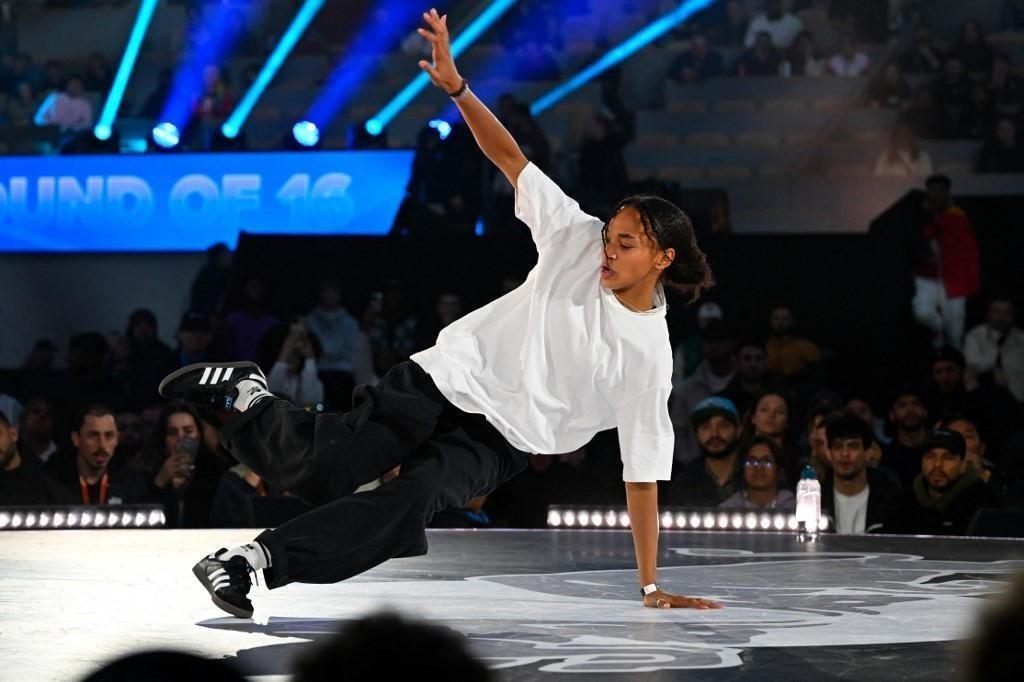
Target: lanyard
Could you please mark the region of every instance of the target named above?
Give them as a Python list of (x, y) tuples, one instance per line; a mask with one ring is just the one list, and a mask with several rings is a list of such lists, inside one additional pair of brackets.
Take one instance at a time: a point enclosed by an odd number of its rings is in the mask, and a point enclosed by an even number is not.
[[(102, 505), (106, 504), (107, 500), (108, 482), (109, 484), (108, 474), (105, 472), (100, 481), (100, 488), (99, 499), (97, 504)], [(84, 477), (80, 476), (79, 478), (82, 498), (84, 505), (90, 505), (89, 487)]]

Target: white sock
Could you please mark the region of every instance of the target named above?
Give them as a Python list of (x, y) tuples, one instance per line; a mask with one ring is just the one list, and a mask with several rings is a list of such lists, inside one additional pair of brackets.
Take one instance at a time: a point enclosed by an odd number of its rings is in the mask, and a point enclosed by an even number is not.
[(247, 378), (239, 381), (236, 387), (238, 391), (238, 396), (234, 402), (234, 408), (238, 411), (243, 413), (262, 399), (268, 397), (273, 397), (262, 378), (254, 374)]
[(235, 556), (243, 556), (254, 570), (260, 570), (268, 568), (272, 565), (271, 556), (269, 552), (262, 544), (257, 541), (252, 542), (229, 550), (223, 555), (216, 558), (222, 561), (226, 561)]

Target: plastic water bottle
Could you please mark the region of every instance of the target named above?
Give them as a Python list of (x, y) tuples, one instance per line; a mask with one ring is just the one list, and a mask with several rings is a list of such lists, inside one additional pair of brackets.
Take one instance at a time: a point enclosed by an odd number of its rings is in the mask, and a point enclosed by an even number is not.
[(818, 534), (821, 511), (821, 489), (814, 470), (809, 464), (802, 471), (796, 494), (796, 518), (798, 526), (798, 539), (815, 539)]

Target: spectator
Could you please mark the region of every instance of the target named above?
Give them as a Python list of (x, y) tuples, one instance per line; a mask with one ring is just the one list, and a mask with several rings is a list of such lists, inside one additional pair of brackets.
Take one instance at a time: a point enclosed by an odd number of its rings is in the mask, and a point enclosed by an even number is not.
[(962, 23), (957, 41), (950, 51), (950, 55), (956, 57), (964, 66), (968, 74), (975, 78), (983, 78), (987, 76), (992, 66), (994, 52), (988, 43), (978, 22), (973, 20), (967, 20)]
[(672, 479), (668, 484), (665, 497), (669, 504), (702, 507), (716, 507), (736, 493), (740, 484), (741, 478), (737, 464), (738, 456), (736, 449), (739, 431), (739, 415), (734, 405), (725, 398), (711, 397), (696, 403), (690, 418), (699, 449), (699, 456), (687, 465), (674, 467)]
[(957, 57), (949, 57), (945, 60), (943, 74), (932, 85), (933, 96), (943, 135), (948, 136), (955, 136), (969, 126), (968, 120), (971, 114), (971, 82), (965, 73), (963, 64)]
[[(320, 347), (319, 341), (310, 335), (302, 321), (296, 321), (289, 327), (280, 345), (280, 349), (268, 375), (268, 386), (271, 392), (283, 397), (296, 406), (318, 407), (322, 405), (324, 393), (323, 385), (319, 378), (316, 358)], [(275, 338), (280, 341), (279, 331), (285, 331), (283, 325), (280, 330), (276, 329), (267, 334), (266, 339)]]
[[(985, 682), (1014, 679), (1024, 665), (1024, 649), (1020, 647), (1021, 635), (1024, 630), (1024, 572), (1009, 578), (1001, 595), (986, 599), (987, 603), (975, 621), (975, 626), (963, 650), (960, 676), (967, 682)], [(1016, 5), (1017, 17), (1017, 31), (1024, 27), (1024, 0), (1006, 0), (1003, 8)]]
[(1017, 135), (1017, 126), (1012, 118), (1004, 116), (997, 121), (995, 128), (995, 134), (985, 142), (979, 152), (975, 170), (979, 173), (1024, 173), (1024, 146)]
[(910, 105), (912, 91), (909, 83), (903, 76), (899, 66), (896, 62), (891, 62), (886, 65), (881, 79), (875, 79), (871, 87), (869, 96), (871, 106), (878, 108), (885, 108), (900, 111)]
[(922, 249), (914, 270), (915, 291), (912, 306), (915, 318), (932, 333), (934, 347), (938, 348), (947, 343), (959, 349), (962, 343), (966, 298), (980, 289), (980, 257), (971, 221), (961, 208), (953, 203), (950, 179), (943, 175), (933, 175), (926, 180), (927, 198), (923, 208), (931, 214), (931, 219), (921, 230)]
[(930, 87), (921, 87), (914, 91), (912, 103), (902, 114), (899, 120), (910, 126), (919, 138), (932, 139), (940, 139), (949, 136), (944, 115), (936, 106), (934, 92)]
[(788, 12), (784, 11), (782, 0), (765, 0), (764, 11), (757, 15), (750, 21), (744, 42), (747, 48), (753, 47), (760, 37), (760, 33), (766, 33), (770, 36), (772, 44), (783, 50), (787, 50), (804, 28), (803, 24), (800, 19)]
[(198, 272), (191, 286), (189, 309), (196, 312), (210, 314), (221, 313), (223, 307), (232, 270), (233, 254), (229, 246), (223, 243), (216, 243), (207, 250), (207, 262)]
[(911, 487), (905, 491), (901, 511), (897, 516), (899, 530), (905, 533), (933, 535), (964, 535), (973, 516), (978, 509), (999, 507), (999, 501), (988, 485), (983, 482), (973, 468), (965, 467), (966, 446), (964, 439), (958, 432), (942, 429), (938, 429), (929, 434), (924, 444), (919, 473)]
[(84, 90), (81, 78), (77, 76), (71, 76), (62, 92), (52, 93), (41, 106), (35, 117), (36, 125), (57, 125), (64, 133), (74, 133), (89, 129), (93, 126), (94, 118), (92, 104), (84, 95)]
[(442, 330), (463, 316), (464, 312), (463, 302), (459, 293), (445, 292), (438, 295), (435, 301), (433, 312), (428, 321), (421, 322), (421, 328), (418, 332), (419, 339), (417, 345), (420, 348), (428, 347), (433, 344)]
[(168, 526), (179, 528), (202, 528), (210, 526), (210, 515), (216, 490), (221, 477), (228, 468), (226, 459), (206, 448), (202, 435), (200, 419), (193, 406), (180, 402), (166, 404), (161, 411), (156, 428), (132, 465), (148, 482), (151, 497), (164, 503)]
[(53, 93), (58, 92), (64, 88), (65, 82), (65, 78), (62, 64), (57, 60), (51, 59), (46, 61), (44, 66), (42, 83), (40, 87), (40, 92)]
[(719, 7), (723, 8), (721, 14), (710, 28), (712, 43), (726, 47), (739, 47), (743, 45), (749, 26), (748, 17), (743, 0), (727, 0), (726, 4), (713, 4), (709, 11), (715, 12)]
[(212, 527), (225, 528), (246, 528), (256, 526), (253, 507), (253, 499), (267, 496), (272, 493), (261, 477), (243, 464), (237, 464), (225, 472), (221, 477), (213, 501), (210, 518)]
[(21, 415), (19, 432), (20, 436), (19, 450), (25, 456), (34, 456), (41, 462), (45, 464), (57, 452), (58, 447), (54, 440), (54, 415), (53, 406), (50, 401), (44, 398), (37, 398), (30, 401), (25, 405)]
[(202, 74), (203, 88), (202, 92), (197, 96), (193, 105), (193, 122), (198, 128), (200, 148), (207, 149), (211, 147), (217, 130), (234, 108), (235, 100), (234, 94), (229, 87), (224, 74), (218, 66), (211, 64), (205, 67)]
[(218, 355), (211, 350), (212, 336), (211, 322), (209, 316), (203, 313), (189, 311), (184, 314), (179, 325), (177, 336), (179, 344), (175, 354), (176, 363), (180, 367), (199, 362), (214, 362), (220, 359)]
[(145, 503), (149, 501), (147, 486), (140, 474), (130, 467), (126, 461), (114, 457), (118, 442), (118, 435), (114, 413), (103, 404), (93, 403), (78, 411), (72, 423), (71, 440), (75, 453), (60, 453), (50, 459), (45, 468), (50, 477), (63, 491), (63, 495), (77, 504), (88, 505), (109, 505)]
[(343, 670), (345, 679), (354, 682), (366, 682), (379, 679), (382, 662), (387, 661), (389, 675), (397, 679), (407, 679), (422, 675), (424, 670), (444, 670), (446, 678), (468, 682), (485, 682), (493, 678), (488, 668), (474, 658), (469, 651), (464, 637), (446, 628), (408, 620), (394, 614), (382, 613), (347, 623), (338, 633), (306, 654), (296, 664), (295, 682), (328, 682), (338, 679), (338, 672)]
[(905, 122), (899, 122), (893, 130), (888, 147), (877, 158), (873, 173), (875, 177), (930, 177), (933, 173), (933, 167), (931, 158), (927, 151), (922, 150), (919, 145), (913, 127)]
[(837, 415), (830, 406), (820, 405), (809, 411), (806, 423), (806, 440), (808, 449), (806, 463), (814, 469), (819, 482), (824, 483), (831, 474), (831, 465), (826, 426), (829, 417)]
[(733, 402), (741, 416), (745, 417), (752, 407), (761, 393), (768, 389), (768, 383), (766, 377), (766, 363), (764, 347), (759, 341), (749, 340), (739, 345), (737, 368), (736, 374), (729, 383), (719, 394)]
[(725, 388), (733, 378), (736, 372), (735, 343), (731, 332), (723, 322), (713, 321), (707, 325), (702, 335), (703, 362), (699, 365), (694, 375), (682, 382), (678, 390), (673, 390), (670, 411), (670, 417), (675, 428), (676, 440), (675, 444), (676, 452), (675, 459), (685, 461), (693, 460), (697, 456), (699, 443), (692, 428), (692, 413), (696, 405)]
[(115, 414), (115, 421), (118, 432), (118, 446), (114, 455), (130, 462), (138, 456), (147, 438), (141, 414), (134, 412), (125, 411)]
[(928, 420), (929, 412), (926, 405), (924, 393), (918, 388), (911, 386), (903, 386), (896, 391), (891, 400), (888, 418), (894, 432), (893, 440), (884, 450), (882, 465), (894, 473), (904, 488), (909, 488), (920, 471), (921, 458), (924, 453), (924, 446), (928, 438)]
[(865, 75), (870, 67), (870, 60), (866, 54), (859, 50), (855, 37), (852, 33), (847, 33), (842, 38), (840, 52), (829, 59), (828, 65), (829, 71), (832, 75), (843, 77), (859, 77)]
[(784, 304), (775, 307), (771, 312), (770, 321), (771, 333), (765, 344), (766, 364), (769, 371), (776, 372), (789, 380), (811, 372), (822, 359), (822, 352), (815, 343), (796, 334), (796, 322), (792, 307)]
[(674, 388), (678, 388), (684, 379), (693, 375), (704, 358), (701, 339), (705, 329), (714, 320), (724, 320), (721, 306), (713, 301), (704, 301), (697, 306), (696, 316), (697, 330), (687, 335), (675, 348), (673, 354), (674, 359), (673, 382)]
[(109, 63), (103, 55), (97, 52), (93, 52), (89, 56), (87, 61), (86, 70), (83, 82), (85, 90), (91, 92), (106, 93), (110, 88), (113, 82), (113, 77), (111, 68)]
[(33, 505), (52, 504), (73, 501), (63, 497), (59, 488), (53, 484), (43, 470), (43, 464), (39, 459), (31, 455), (22, 455), (19, 448), (18, 430), (9, 420), (5, 413), (0, 412), (0, 506)]
[(975, 387), (981, 380), (1008, 388), (1018, 402), (1024, 403), (1024, 332), (1015, 325), (1014, 303), (1007, 297), (995, 297), (990, 301), (985, 322), (972, 329), (965, 338), (964, 351), (967, 368), (966, 386)]
[(813, 36), (809, 31), (803, 30), (795, 39), (789, 49), (787, 57), (781, 66), (780, 75), (787, 77), (818, 77), (824, 75), (826, 68), (825, 62), (821, 57)]
[(722, 57), (719, 52), (709, 47), (706, 35), (700, 33), (693, 36), (689, 49), (679, 55), (672, 64), (669, 70), (669, 77), (680, 83), (702, 82), (708, 79), (721, 76), (724, 70)]
[[(107, 373), (106, 364), (106, 339), (101, 334), (89, 332), (75, 335), (69, 341), (66, 382), (55, 399), (55, 417), (66, 419), (84, 405), (92, 402), (115, 403), (120, 400), (120, 395)], [(68, 424), (59, 422), (58, 433), (67, 433)]]
[[(874, 438), (873, 446), (888, 445), (892, 439), (885, 434), (885, 420), (876, 416), (873, 401), (862, 395), (853, 394), (849, 397), (843, 408), (849, 413), (860, 418), (871, 427)], [(869, 451), (869, 466), (877, 465), (881, 455), (880, 449), (874, 463)]]
[(863, 534), (889, 531), (899, 500), (899, 486), (886, 472), (868, 465), (867, 454), (874, 443), (872, 428), (858, 417), (849, 414), (826, 420), (826, 430), (832, 473), (823, 483), (821, 493), (822, 513), (833, 517), (837, 534)]
[(982, 481), (989, 485), (1000, 501), (1005, 500), (1007, 492), (1007, 484), (1005, 476), (999, 471), (995, 463), (986, 458), (987, 450), (987, 444), (982, 438), (978, 419), (964, 414), (952, 414), (946, 416), (938, 422), (938, 427), (959, 433), (964, 439), (966, 451), (964, 462), (965, 468), (972, 468)]
[(143, 307), (132, 312), (129, 318), (126, 333), (128, 352), (125, 389), (127, 405), (133, 409), (138, 410), (159, 401), (157, 388), (161, 379), (175, 367), (173, 351), (159, 339), (157, 319), (153, 312)]
[(756, 398), (743, 423), (741, 438), (747, 440), (757, 436), (766, 437), (773, 441), (779, 448), (779, 474), (785, 482), (793, 483), (798, 479), (799, 471), (796, 452), (793, 446), (795, 439), (791, 425), (796, 418), (790, 398), (779, 391), (768, 390), (763, 392)]
[(1013, 32), (1018, 32), (1024, 30), (1024, 0), (1003, 0), (1000, 16), (1000, 29), (1004, 31)]
[(937, 74), (943, 67), (944, 54), (932, 43), (930, 27), (922, 23), (915, 30), (914, 41), (912, 45), (902, 56), (900, 60), (903, 72), (909, 74)]
[(993, 120), (993, 110), (989, 91), (985, 84), (980, 82), (975, 82), (970, 86), (968, 107), (959, 118), (957, 126), (954, 130), (955, 137), (967, 139), (981, 139), (990, 137), (991, 131), (995, 128)]
[(934, 352), (931, 365), (931, 375), (934, 393), (931, 403), (938, 414), (955, 413), (964, 413), (984, 419), (995, 441), (999, 443), (1019, 429), (1021, 413), (1020, 406), (1011, 392), (1005, 387), (992, 382), (980, 382), (969, 391), (966, 385), (966, 363), (964, 355), (952, 347), (946, 346)]
[(735, 75), (739, 77), (770, 77), (778, 75), (782, 61), (781, 52), (773, 45), (771, 35), (765, 31), (761, 31), (757, 35), (754, 45), (743, 53), (734, 67)]
[(743, 468), (743, 488), (721, 503), (720, 508), (731, 509), (757, 510), (776, 509), (786, 511), (795, 509), (795, 497), (792, 491), (779, 487), (779, 470), (781, 466), (780, 451), (778, 446), (771, 438), (758, 436), (743, 442), (737, 450), (738, 460)]
[(623, 150), (634, 137), (634, 115), (626, 109), (618, 92), (612, 83), (601, 82), (603, 106), (593, 117), (580, 146), (579, 165), (580, 202), (584, 209), (594, 215), (610, 215), (618, 198), (629, 194), (630, 183)]
[(369, 336), (374, 356), (375, 372), (381, 376), (395, 364), (408, 358), (416, 349), (416, 331), (419, 325), (417, 318), (407, 310), (406, 298), (403, 284), (398, 279), (391, 279), (386, 282), (383, 292), (378, 292), (374, 294), (366, 311), (363, 324)]
[(227, 316), (225, 320), (228, 330), (235, 357), (239, 360), (255, 360), (259, 345), (265, 334), (279, 323), (278, 319), (266, 311), (265, 285), (262, 279), (251, 277), (245, 280), (243, 288), (243, 305), (242, 309)]
[(365, 374), (371, 370), (365, 356), (369, 354), (367, 342), (360, 328), (359, 322), (341, 305), (343, 297), (343, 287), (340, 280), (328, 277), (319, 281), (318, 304), (305, 320), (306, 327), (320, 340), (323, 350), (319, 363), (321, 380), (323, 384), (326, 404), (333, 410), (344, 410), (351, 406), (351, 395), (356, 383), (367, 383)]
[(12, 423), (18, 423), (23, 409), (22, 404), (14, 397), (4, 392), (0, 392), (0, 411), (9, 417)]
[(994, 56), (992, 70), (986, 81), (993, 110), (997, 115), (1013, 117), (1020, 114), (1024, 97), (1024, 81), (1017, 75), (1013, 73), (1009, 57), (1004, 53), (999, 53)]
[(160, 650), (153, 650), (122, 656), (106, 664), (82, 680), (82, 682), (119, 682), (144, 679), (148, 682), (177, 682), (181, 680), (202, 680), (206, 682), (243, 682), (247, 679), (232, 666), (224, 661), (205, 658), (189, 653)]

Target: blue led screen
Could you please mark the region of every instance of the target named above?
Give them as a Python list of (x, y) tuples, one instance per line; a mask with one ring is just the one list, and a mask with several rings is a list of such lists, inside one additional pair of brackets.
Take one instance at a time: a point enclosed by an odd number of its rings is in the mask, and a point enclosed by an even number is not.
[(234, 246), (240, 232), (295, 235), (387, 235), (405, 193), (412, 165), (413, 151), (341, 151), (337, 152), (241, 153), (39, 157), (0, 157), (0, 252), (157, 251), (201, 250), (219, 241)]

